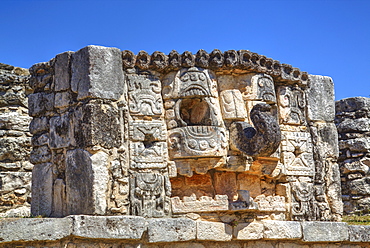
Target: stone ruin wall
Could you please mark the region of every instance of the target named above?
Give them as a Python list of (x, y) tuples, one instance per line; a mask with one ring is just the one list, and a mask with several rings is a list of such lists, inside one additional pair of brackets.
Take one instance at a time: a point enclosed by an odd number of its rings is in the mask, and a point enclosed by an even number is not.
[(341, 173), (343, 201), (345, 214), (354, 214), (358, 215), (369, 214), (370, 210), (370, 173), (369, 169), (370, 163), (370, 98), (360, 97), (354, 97), (340, 100), (336, 102), (336, 120), (339, 136), (339, 143), (340, 155), (338, 160), (340, 167)]
[(78, 51), (59, 54), (49, 62), (37, 64), (30, 68), (31, 78), (30, 84), (34, 91), (29, 97), (29, 113), (33, 118), (30, 127), (33, 149), (29, 160), (35, 165), (33, 172), (32, 214), (58, 217), (75, 214), (116, 215), (134, 215), (148, 217), (178, 217), (191, 216), (197, 219), (225, 222), (245, 222), (268, 219), (279, 220), (340, 220), (342, 213), (339, 170), (336, 162), (338, 155), (337, 132), (334, 123), (334, 104), (333, 83), (330, 77), (310, 75), (288, 65), (245, 50), (220, 52), (216, 50), (209, 54), (202, 50), (196, 54), (171, 52), (168, 56), (158, 51), (150, 55), (143, 51), (135, 55), (130, 51), (94, 46), (89, 46)]
[(33, 166), (29, 161), (31, 146), (31, 134), (28, 127), (32, 118), (28, 116), (28, 101), (27, 97), (32, 91), (28, 84), (29, 74), (28, 70), (0, 63), (0, 217), (15, 216), (26, 216), (30, 214), (30, 209), (31, 198), (30, 200), (32, 171)]
[[(7, 218), (0, 221), (0, 247), (131, 247), (239, 247), (369, 247), (370, 231), (367, 226), (353, 226), (338, 222), (319, 222), (340, 220), (342, 214), (341, 179), (345, 214), (362, 214), (368, 212), (368, 164), (367, 160), (369, 123), (368, 114), (370, 100), (366, 98), (351, 98), (338, 101), (334, 107), (333, 81), (328, 77), (310, 75), (290, 66), (248, 51), (213, 51), (210, 55), (201, 49), (197, 54), (171, 52), (168, 56), (158, 52), (149, 55), (142, 51), (138, 54), (113, 48), (90, 46), (77, 51), (60, 54), (49, 62), (36, 64), (30, 68), (31, 79), (27, 70), (0, 64), (1, 93), (0, 98), (0, 129), (1, 137), (0, 185), (1, 195), (0, 216), (29, 215), (31, 171), (33, 166), (32, 215), (61, 217), (73, 214), (104, 215), (100, 216), (75, 215), (62, 218), (20, 219)], [(27, 98), (29, 94), (29, 115), (33, 118), (28, 131)], [(30, 154), (31, 136), (33, 149)]]

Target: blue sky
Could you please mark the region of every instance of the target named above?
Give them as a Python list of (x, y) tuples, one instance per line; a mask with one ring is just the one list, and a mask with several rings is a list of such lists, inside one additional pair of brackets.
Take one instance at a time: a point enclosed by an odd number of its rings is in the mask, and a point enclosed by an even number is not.
[(331, 76), (334, 80), (337, 100), (348, 97), (359, 96), (370, 96), (370, 8), (370, 0), (270, 0), (248, 1), (195, 0), (179, 1), (174, 0), (128, 1), (77, 1), (2, 0), (0, 10), (0, 62), (26, 68), (37, 62), (47, 61), (59, 53), (70, 50), (75, 51), (90, 44), (117, 47), (123, 50), (131, 50), (135, 53), (141, 50), (151, 53), (157, 50), (168, 54), (173, 49), (182, 52), (186, 50), (196, 53), (200, 48), (210, 52), (216, 48), (224, 51), (246, 49), (292, 65), (311, 74)]

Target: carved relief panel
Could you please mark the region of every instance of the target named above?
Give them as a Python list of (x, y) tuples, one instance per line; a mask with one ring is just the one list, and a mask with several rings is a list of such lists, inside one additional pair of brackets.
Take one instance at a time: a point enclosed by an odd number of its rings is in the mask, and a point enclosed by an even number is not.
[(305, 111), (306, 103), (305, 94), (303, 90), (298, 86), (280, 86), (278, 89), (278, 98), (279, 108), (280, 122), (281, 124), (304, 125), (306, 124), (306, 120)]
[(281, 150), (281, 161), (284, 167), (284, 174), (289, 175), (302, 175), (313, 176), (315, 171), (314, 170), (314, 164), (312, 150), (312, 142), (310, 133), (306, 132), (292, 132), (282, 131)]
[(144, 116), (158, 116), (162, 114), (163, 104), (161, 94), (161, 84), (160, 80), (156, 77), (150, 74), (146, 75), (129, 74), (127, 77), (128, 99), (129, 99), (128, 107), (131, 115)]
[[(212, 158), (221, 158), (227, 155), (228, 140), (228, 136), (223, 123), (218, 97), (217, 84), (213, 74), (210, 71), (195, 67), (191, 67), (166, 75), (163, 81), (163, 89), (162, 94), (165, 101), (166, 115), (167, 119), (169, 155), (171, 159), (176, 159), (177, 164), (183, 163), (178, 159), (186, 159), (211, 157)], [(207, 170), (217, 165), (212, 163)]]

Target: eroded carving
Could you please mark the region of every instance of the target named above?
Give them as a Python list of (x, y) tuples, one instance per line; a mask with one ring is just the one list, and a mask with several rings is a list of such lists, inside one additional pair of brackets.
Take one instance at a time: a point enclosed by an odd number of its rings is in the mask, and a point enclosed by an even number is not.
[(252, 156), (269, 156), (276, 151), (280, 143), (281, 135), (280, 128), (276, 120), (270, 113), (271, 109), (270, 105), (261, 103), (254, 106), (251, 112), (251, 117), (254, 127), (248, 123), (244, 122), (235, 122), (230, 126), (231, 133), (230, 135), (232, 144), (236, 149), (242, 152), (247, 155)]
[(128, 81), (127, 79), (128, 87), (129, 109), (131, 115), (147, 115), (145, 116), (161, 115), (162, 113), (163, 106), (161, 94), (161, 83), (158, 78), (151, 75), (128, 75)]
[(146, 217), (162, 217), (168, 215), (170, 210), (170, 198), (171, 186), (168, 177), (161, 173), (151, 172), (133, 172), (130, 177), (130, 183), (131, 187), (130, 191), (131, 205), (131, 214)]

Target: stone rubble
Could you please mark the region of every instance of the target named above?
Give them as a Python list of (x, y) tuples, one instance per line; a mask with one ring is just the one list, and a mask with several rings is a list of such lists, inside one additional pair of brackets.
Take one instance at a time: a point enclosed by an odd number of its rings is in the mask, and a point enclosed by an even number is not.
[(0, 217), (30, 216), (31, 188), (31, 172), (34, 166), (29, 162), (31, 147), (31, 134), (28, 127), (32, 118), (28, 116), (28, 105), (27, 96), (32, 93), (32, 89), (28, 86), (29, 74), (28, 70), (0, 63)]
[(340, 155), (338, 160), (340, 167), (344, 208), (344, 213), (351, 214), (361, 215), (370, 213), (370, 169), (369, 171), (370, 162), (370, 98), (360, 97), (341, 99), (336, 102), (336, 117), (335, 121), (337, 126), (339, 137), (339, 145)]

